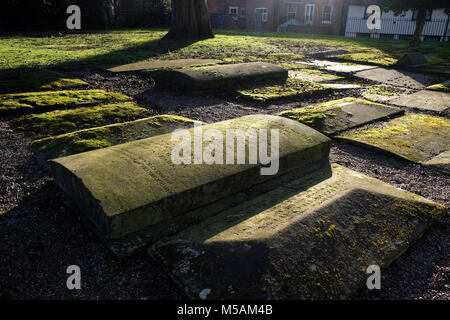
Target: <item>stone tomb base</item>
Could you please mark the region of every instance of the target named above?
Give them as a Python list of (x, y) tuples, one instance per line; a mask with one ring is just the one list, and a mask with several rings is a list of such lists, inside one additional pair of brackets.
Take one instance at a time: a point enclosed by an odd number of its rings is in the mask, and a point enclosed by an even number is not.
[(370, 265), (377, 265), (384, 269), (418, 239), (431, 225), (445, 214), (445, 208), (426, 199), (337, 165), (333, 165), (331, 175), (324, 169), (279, 187), (272, 191), (227, 210), (151, 247), (149, 251), (150, 255), (163, 263), (192, 299), (206, 298), (211, 299), (340, 299), (352, 297), (365, 286), (368, 276), (365, 272)]
[[(285, 118), (265, 115), (253, 115), (185, 130), (182, 137), (190, 137), (191, 154), (184, 150), (191, 164), (175, 164), (172, 157), (174, 151), (181, 142), (180, 136), (174, 140), (172, 134), (167, 134), (57, 159), (51, 162), (56, 183), (78, 204), (83, 214), (91, 221), (102, 238), (106, 240), (118, 240), (148, 228), (156, 227), (165, 223), (173, 224), (182, 215), (242, 191), (291, 171), (307, 172), (317, 164), (328, 159), (331, 142), (327, 137), (308, 127)], [(272, 134), (278, 133), (278, 169), (275, 176), (262, 173), (276, 162), (272, 161), (269, 167), (262, 164), (249, 162), (250, 138), (245, 138), (239, 143), (233, 136), (227, 137), (228, 129), (246, 131), (252, 129), (257, 133), (256, 141), (264, 141), (261, 130), (267, 133), (267, 148), (269, 157), (272, 149)], [(223, 135), (222, 144), (215, 144), (214, 153), (221, 154), (223, 164), (196, 164), (197, 159), (202, 159), (203, 151), (210, 147), (215, 138), (205, 136), (213, 132)], [(244, 164), (238, 164), (237, 150), (245, 150)], [(200, 146), (200, 155), (196, 158), (197, 150)], [(234, 150), (229, 149), (230, 145), (235, 146)], [(230, 204), (224, 203), (222, 209)]]

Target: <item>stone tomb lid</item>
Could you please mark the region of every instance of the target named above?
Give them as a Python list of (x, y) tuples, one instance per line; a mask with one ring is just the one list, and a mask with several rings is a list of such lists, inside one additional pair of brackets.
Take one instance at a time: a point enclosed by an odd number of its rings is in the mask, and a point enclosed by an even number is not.
[[(223, 164), (194, 164), (194, 147), (189, 156), (192, 164), (176, 165), (172, 159), (172, 152), (181, 141), (172, 140), (172, 134), (167, 134), (111, 147), (56, 159), (51, 162), (56, 183), (75, 201), (94, 224), (101, 235), (107, 239), (117, 239), (142, 229), (176, 217), (190, 211), (275, 177), (261, 174), (262, 164), (249, 164), (247, 153), (245, 164), (225, 164), (227, 144), (234, 143), (235, 139), (225, 139), (227, 129), (246, 131), (253, 128), (257, 132), (261, 129), (268, 131), (268, 154), (271, 149), (271, 130), (279, 130), (279, 169), (277, 175), (298, 169), (307, 170), (316, 163), (328, 159), (331, 142), (327, 137), (308, 127), (291, 120), (280, 117), (264, 115), (253, 115), (208, 125), (184, 131), (194, 141), (194, 135), (201, 140), (201, 133), (211, 129), (218, 130), (223, 136)], [(245, 139), (245, 150), (249, 150), (249, 139)], [(204, 141), (204, 149), (208, 146), (212, 140)], [(236, 147), (234, 151), (234, 163), (236, 163)]]
[(198, 66), (203, 65), (214, 64), (220, 62), (219, 60), (209, 59), (176, 59), (174, 60), (151, 60), (138, 62), (124, 65), (118, 66), (108, 69), (108, 71), (119, 73), (124, 72), (140, 71), (151, 70), (157, 70), (175, 68), (179, 68), (193, 66)]
[(148, 250), (150, 255), (163, 263), (192, 299), (295, 299), (341, 299), (354, 297), (366, 284), (368, 266), (375, 265), (384, 268), (397, 258), (431, 226), (447, 212), (443, 206), (426, 199), (338, 165), (333, 165), (331, 178), (326, 172), (317, 171), (225, 211), (171, 237), (158, 242)]
[(238, 85), (249, 86), (260, 84), (274, 84), (287, 81), (288, 75), (288, 71), (283, 68), (273, 64), (261, 62), (252, 62), (250, 63), (244, 63), (220, 65), (186, 69), (172, 70), (163, 70), (153, 73), (153, 76), (162, 80), (168, 85), (196, 91), (213, 90), (222, 89), (228, 87), (234, 87)]

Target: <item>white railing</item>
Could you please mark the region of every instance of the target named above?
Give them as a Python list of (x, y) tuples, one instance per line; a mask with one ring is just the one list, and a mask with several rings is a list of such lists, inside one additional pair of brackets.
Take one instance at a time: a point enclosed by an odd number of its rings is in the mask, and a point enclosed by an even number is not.
[[(381, 19), (381, 29), (374, 29), (372, 30), (367, 27), (367, 19), (356, 18), (348, 17), (346, 25), (346, 34), (353, 33), (387, 34), (400, 35), (413, 35), (416, 27), (416, 21), (408, 19), (397, 18)], [(425, 36), (447, 36), (450, 34), (449, 30), (445, 30), (446, 26), (448, 29), (448, 24), (446, 19), (442, 19), (438, 20), (432, 20), (425, 23), (424, 29), (422, 35)]]

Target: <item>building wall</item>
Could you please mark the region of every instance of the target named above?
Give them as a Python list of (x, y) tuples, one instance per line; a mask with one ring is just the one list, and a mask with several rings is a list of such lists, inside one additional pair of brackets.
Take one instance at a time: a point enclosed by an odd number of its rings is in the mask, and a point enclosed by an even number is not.
[[(299, 24), (297, 25), (288, 25), (288, 31), (293, 32), (327, 34), (332, 34), (336, 35), (343, 34), (343, 14), (345, 11), (345, 1), (341, 0), (306, 0), (298, 4), (297, 17)], [(281, 1), (283, 2), (280, 6), (280, 17), (282, 17), (283, 21), (286, 21), (288, 10), (288, 4), (293, 2), (289, 2)], [(314, 13), (312, 23), (307, 23), (306, 18), (306, 9), (308, 5), (314, 5)], [(329, 23), (323, 20), (324, 10), (326, 6), (331, 6), (331, 19)]]

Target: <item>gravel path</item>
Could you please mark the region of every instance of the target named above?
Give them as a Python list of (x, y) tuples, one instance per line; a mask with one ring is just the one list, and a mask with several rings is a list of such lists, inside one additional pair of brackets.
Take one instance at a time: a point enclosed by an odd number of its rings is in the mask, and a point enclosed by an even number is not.
[[(153, 264), (144, 250), (124, 259), (115, 258), (80, 221), (76, 208), (55, 185), (49, 173), (41, 170), (33, 158), (29, 144), (32, 139), (12, 130), (8, 117), (0, 120), (0, 299), (178, 299), (186, 297), (174, 284), (160, 265)], [(449, 219), (446, 218), (434, 227), (387, 270), (382, 276), (382, 290), (375, 292), (363, 291), (357, 299), (450, 299)], [(255, 113), (272, 113), (315, 102), (347, 96), (353, 92), (340, 93), (332, 97), (312, 99), (298, 103), (271, 105), (245, 104), (239, 101), (226, 102), (214, 97), (194, 98), (188, 95), (155, 89), (134, 76), (109, 79), (108, 75), (93, 74), (82, 77), (90, 82), (92, 88), (100, 87), (129, 94), (141, 103), (154, 106), (148, 114), (170, 113), (178, 114), (207, 122), (213, 122)], [(450, 205), (450, 177), (405, 161), (352, 146), (336, 142), (331, 153), (332, 161), (446, 205)], [(73, 292), (66, 289), (66, 268), (70, 265), (81, 266), (83, 290)]]

